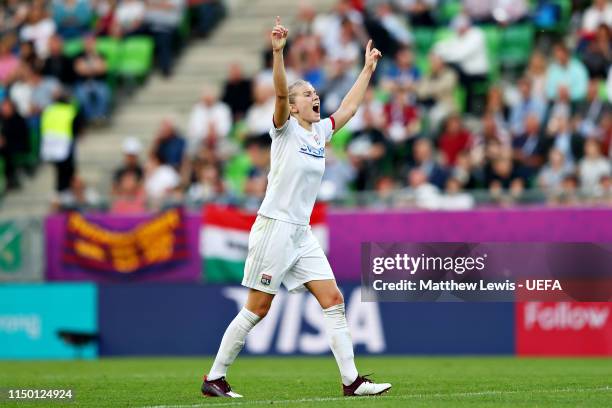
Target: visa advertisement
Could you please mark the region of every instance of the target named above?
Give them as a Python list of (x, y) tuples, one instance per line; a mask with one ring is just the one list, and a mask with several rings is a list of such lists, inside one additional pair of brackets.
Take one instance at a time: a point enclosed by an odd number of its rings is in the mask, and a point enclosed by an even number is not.
[(59, 283), (57, 284), (8, 284), (0, 286), (0, 359), (60, 359), (83, 358), (88, 359), (97, 357), (97, 346), (95, 342), (81, 345), (70, 344), (62, 333), (94, 335), (98, 332), (97, 288), (94, 284), (84, 283)]
[[(133, 355), (210, 355), (215, 353), (225, 327), (242, 307), (247, 295), (247, 289), (239, 286), (168, 284), (142, 284), (138, 285), (101, 285), (99, 292), (100, 354), (104, 356)], [(485, 307), (476, 303), (411, 304), (362, 302), (359, 285), (342, 285), (341, 289), (345, 298), (347, 318), (356, 352), (372, 354), (514, 354), (514, 309), (512, 303), (492, 303)], [(316, 355), (329, 352), (321, 308), (313, 297), (307, 294), (289, 294), (282, 292), (277, 295), (267, 316), (250, 333), (244, 349), (246, 353), (279, 355), (294, 354)]]

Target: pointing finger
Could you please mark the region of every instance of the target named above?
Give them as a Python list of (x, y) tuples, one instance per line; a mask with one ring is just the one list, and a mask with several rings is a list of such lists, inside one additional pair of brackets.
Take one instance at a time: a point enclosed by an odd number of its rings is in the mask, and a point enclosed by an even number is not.
[(280, 20), (280, 16), (276, 16), (276, 20), (275, 23), (277, 26), (281, 24)]
[(366, 53), (369, 54), (370, 54), (371, 47), (372, 41), (371, 39), (370, 39), (367, 44), (366, 49)]

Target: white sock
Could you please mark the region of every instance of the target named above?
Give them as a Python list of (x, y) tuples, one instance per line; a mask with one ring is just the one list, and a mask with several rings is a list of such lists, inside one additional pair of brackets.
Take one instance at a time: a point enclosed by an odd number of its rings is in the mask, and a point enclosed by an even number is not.
[(345, 314), (345, 308), (344, 304), (339, 304), (323, 310), (324, 319), (331, 348), (337, 362), (340, 371), (343, 384), (348, 385), (352, 384), (359, 375), (354, 362), (354, 357), (353, 346)]
[(207, 377), (211, 381), (226, 376), (228, 367), (232, 364), (237, 356), (244, 346), (246, 337), (250, 331), (261, 319), (260, 317), (243, 307), (227, 328), (224, 334), (217, 354), (212, 367)]

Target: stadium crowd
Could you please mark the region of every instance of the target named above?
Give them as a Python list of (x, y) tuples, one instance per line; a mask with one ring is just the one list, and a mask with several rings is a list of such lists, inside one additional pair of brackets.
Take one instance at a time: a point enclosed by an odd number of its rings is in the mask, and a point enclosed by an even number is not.
[[(141, 58), (142, 72), (137, 71), (126, 62), (130, 52), (137, 58), (146, 57), (146, 46), (155, 51), (155, 62), (164, 76), (170, 76), (175, 50), (187, 34), (206, 36), (224, 14), (224, 2), (220, 0), (3, 0), (0, 4), (0, 171), (0, 191), (19, 187), (18, 169), (23, 168), (31, 173), (40, 159), (54, 163), (57, 169), (57, 192), (67, 191), (72, 183), (78, 184), (74, 161), (74, 144), (85, 125), (102, 125), (106, 123), (121, 80), (128, 79), (124, 75), (145, 76), (151, 67), (146, 65), (146, 58)], [(137, 53), (136, 49), (145, 46), (145, 53)]]
[[(369, 37), (384, 54), (364, 104), (346, 127), (336, 133), (326, 153), (326, 170), (319, 198), (328, 201), (381, 206), (414, 206), (428, 208), (469, 208), (478, 203), (548, 202), (552, 205), (570, 205), (578, 203), (612, 204), (612, 67), (612, 5), (611, 1), (528, 0), (338, 0), (332, 11), (318, 14), (307, 2), (300, 2), (296, 21), (288, 25), (291, 32), (285, 58), (290, 82), (301, 77), (311, 82), (322, 98), (322, 116), (333, 113), (359, 73), (365, 43)], [(271, 49), (262, 50), (263, 69), (253, 77), (246, 77), (237, 63), (228, 67), (228, 79), (219, 89), (207, 83), (186, 124), (166, 117), (161, 123), (153, 145), (144, 147), (137, 138), (127, 137), (123, 146), (124, 162), (113, 176), (111, 211), (126, 213), (184, 200), (199, 204), (206, 201), (237, 202), (256, 209), (265, 192), (270, 150), (269, 132), (274, 103), (271, 69)], [(33, 46), (23, 40), (19, 57), (12, 57), (9, 43), (0, 48), (0, 81), (8, 77), (5, 67), (53, 54), (54, 44), (37, 38)], [(75, 176), (65, 190), (66, 206), (98, 205), (81, 180)], [(36, 100), (49, 101), (53, 80), (31, 69), (27, 80), (37, 85)], [(12, 111), (20, 111), (18, 103), (3, 103), (2, 115), (9, 118)], [(108, 31), (128, 32), (136, 27), (129, 24)], [(62, 35), (78, 35), (72, 25)], [(19, 7), (12, 6), (14, 20), (18, 21)], [(21, 38), (30, 20), (22, 19)], [(89, 76), (103, 75), (90, 66)], [(140, 2), (123, 0), (127, 7)]]

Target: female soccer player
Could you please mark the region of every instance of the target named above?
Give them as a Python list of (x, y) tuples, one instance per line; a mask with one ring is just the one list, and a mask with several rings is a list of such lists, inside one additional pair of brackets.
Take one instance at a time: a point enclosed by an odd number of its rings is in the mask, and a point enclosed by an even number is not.
[(267, 313), (281, 283), (291, 292), (308, 289), (322, 306), (329, 343), (340, 370), (345, 396), (380, 394), (392, 388), (390, 383), (377, 384), (358, 374), (354, 361), (353, 346), (346, 319), (344, 301), (326, 256), (311, 231), (309, 221), (325, 168), (325, 144), (330, 141), (334, 131), (341, 128), (355, 113), (363, 99), (370, 79), (382, 54), (369, 41), (366, 48), (364, 67), (355, 83), (335, 113), (328, 118), (320, 120), (320, 98), (310, 83), (300, 80), (288, 87), (284, 68), (283, 51), (289, 31), (277, 19), (271, 34), (273, 53), (273, 77), (276, 96), (272, 127), (269, 133), (272, 139), (271, 164), (266, 194), (249, 237), (248, 252), (242, 284), (250, 289), (246, 304), (226, 329), (213, 365), (201, 388), (204, 396), (242, 397), (232, 390), (225, 377), (227, 370), (243, 347), (248, 333)]

